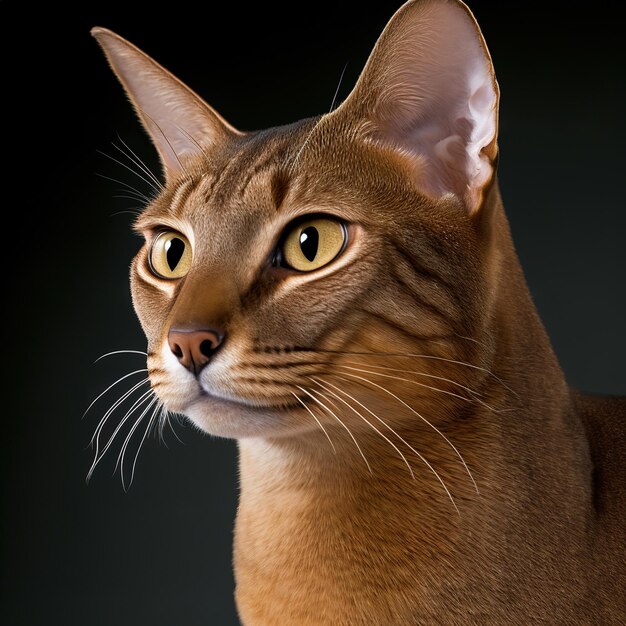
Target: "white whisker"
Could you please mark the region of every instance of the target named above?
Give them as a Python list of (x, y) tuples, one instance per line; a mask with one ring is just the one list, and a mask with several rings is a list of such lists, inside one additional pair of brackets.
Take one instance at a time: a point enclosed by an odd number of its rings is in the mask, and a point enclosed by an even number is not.
[[(126, 190), (120, 190), (126, 192), (113, 195), (112, 197), (118, 199), (128, 199), (144, 203), (144, 199), (133, 193)], [(118, 211), (110, 215), (114, 216), (126, 212), (130, 212), (137, 215), (141, 213), (141, 207), (130, 207), (128, 211)]]
[(291, 392), (294, 397), (313, 418), (317, 423), (326, 436), (335, 454), (337, 453), (336, 449), (328, 433), (320, 421), (317, 417), (312, 411), (304, 402), (304, 401), (299, 398), (295, 392)]
[[(465, 402), (478, 402), (490, 410), (495, 412), (498, 411), (483, 401), (476, 397), (469, 398), (456, 393), (412, 380), (379, 372), (372, 371), (368, 369), (361, 369), (340, 364), (336, 364), (336, 366), (346, 369), (393, 379), (400, 381), (406, 382), (450, 396), (455, 397)], [(395, 368), (384, 368), (391, 370)]]
[(344, 66), (339, 79), (331, 104), (329, 111), (330, 112), (332, 112), (334, 108), (345, 73), (348, 66), (348, 62)]
[(438, 356), (415, 353), (399, 352), (384, 352), (362, 351), (345, 351), (323, 350), (319, 350), (316, 352), (349, 356), (386, 357), (400, 357), (430, 359), (446, 362), (457, 365), (463, 366), (480, 371), (492, 377), (504, 387), (519, 399), (519, 394), (509, 386), (500, 378), (490, 370), (484, 367), (461, 361)]
[(171, 151), (179, 165), (181, 169), (186, 175), (187, 179), (191, 180), (193, 178), (188, 171), (184, 166), (178, 154), (167, 136), (161, 127), (155, 119), (149, 115), (146, 111), (142, 109), (141, 111), (142, 115), (145, 115), (156, 127), (169, 147)]
[(214, 166), (210, 159), (206, 150), (191, 134), (179, 125), (175, 124), (178, 129), (195, 145), (202, 154), (204, 160), (207, 165), (211, 168)]
[(96, 442), (96, 451), (98, 447), (99, 436), (104, 424), (117, 407), (121, 405), (133, 392), (141, 386), (149, 382), (150, 381), (146, 378), (136, 384), (111, 405), (111, 406), (105, 413), (98, 424), (90, 441), (90, 445), (93, 445), (95, 438)]
[[(157, 412), (160, 408), (158, 403), (149, 421), (134, 457), (133, 463), (132, 463), (130, 479), (127, 488), (130, 488), (134, 479), (136, 465), (139, 454), (150, 429), (154, 422)], [(123, 486), (124, 484), (123, 469), (123, 463), (121, 467), (122, 481)]]
[(151, 198), (144, 193), (139, 190), (135, 187), (125, 182), (115, 178), (96, 172), (96, 175), (99, 177), (121, 185), (133, 193), (137, 194), (138, 198), (142, 200), (147, 203), (151, 203)]
[(165, 412), (165, 420), (171, 431), (179, 442), (185, 446), (185, 442), (180, 439), (173, 426), (171, 418), (171, 414), (164, 406)]
[[(143, 419), (158, 400), (158, 398), (154, 397), (142, 412), (133, 425), (126, 437), (119, 454), (116, 462), (115, 469), (119, 466), (121, 475), (122, 485), (125, 491), (127, 490), (125, 485), (124, 476), (124, 463), (125, 453), (135, 431)], [(143, 438), (142, 436), (141, 444), (143, 443), (145, 436), (145, 432)], [(149, 427), (150, 422), (148, 424)]]
[(299, 386), (296, 387), (299, 389), (311, 398), (315, 402), (321, 406), (333, 416), (348, 433), (352, 439), (355, 444), (367, 467), (370, 474), (372, 474), (372, 470), (370, 465), (361, 448), (354, 436), (350, 430), (338, 416), (327, 406), (318, 399), (311, 393), (304, 388)]
[(89, 481), (96, 467), (104, 456), (115, 439), (117, 434), (131, 416), (136, 409), (147, 401), (153, 393), (152, 390), (148, 390), (137, 399), (123, 417), (108, 440), (101, 452), (99, 450), (99, 433), (96, 439), (96, 449), (94, 455), (94, 460), (87, 475), (87, 481)]
[[(398, 433), (379, 417), (371, 411), (364, 405), (356, 400), (354, 397), (347, 394), (362, 407), (373, 415), (378, 419), (398, 437), (418, 458), (424, 462), (424, 463), (431, 471), (437, 479), (445, 491), (457, 513), (460, 516), (459, 510), (450, 491), (441, 477), (431, 464), (425, 457), (403, 438)], [(337, 387), (332, 385), (341, 392), (345, 393)], [(339, 375), (334, 377), (342, 379)]]
[(384, 366), (380, 366), (354, 361), (345, 361), (345, 363), (363, 366), (370, 368), (381, 369), (392, 371), (402, 372), (408, 374), (413, 374), (442, 381), (449, 383), (474, 395), (479, 396), (484, 395), (479, 392), (472, 389), (458, 382), (448, 378), (423, 372), (398, 368), (393, 368)]
[(151, 180), (135, 170), (122, 161), (100, 150), (97, 150), (98, 153), (108, 158), (126, 169), (145, 182), (158, 194), (160, 190)]
[(146, 367), (142, 369), (133, 371), (123, 376), (118, 379), (95, 398), (87, 408), (82, 417), (83, 419), (89, 411), (98, 400), (103, 396), (111, 389), (122, 381), (131, 376), (140, 373), (148, 371)]
[(153, 172), (148, 167), (145, 163), (118, 134), (118, 139), (131, 154), (131, 156), (114, 143), (112, 141), (112, 145), (128, 158), (132, 162), (140, 168), (144, 173), (150, 177), (157, 187), (163, 190), (164, 188), (161, 182)]
[(140, 355), (147, 356), (146, 352), (135, 350), (115, 350), (117, 351), (112, 351), (104, 354), (97, 358), (94, 362), (94, 364), (105, 358), (113, 355), (124, 354), (136, 354)]
[(344, 376), (348, 376), (354, 378), (359, 379), (375, 387), (380, 389), (384, 392), (393, 397), (418, 417), (443, 438), (454, 451), (460, 460), (472, 482), (477, 493), (479, 492), (476, 482), (464, 459), (458, 450), (450, 440), (434, 425), (428, 420), (395, 394), (384, 387), (364, 377), (348, 373), (344, 373)]
[[(363, 420), (396, 450), (408, 468), (412, 478), (415, 480), (415, 476), (412, 468), (405, 456), (402, 452), (390, 439), (368, 420), (363, 415), (347, 402), (326, 386), (329, 385), (335, 388), (335, 386), (329, 383), (325, 385), (317, 379), (313, 377), (308, 377), (340, 401), (347, 406)], [(388, 427), (383, 421), (383, 420), (375, 416)], [(350, 395), (346, 394), (354, 400)], [(393, 429), (391, 429), (394, 433)]]

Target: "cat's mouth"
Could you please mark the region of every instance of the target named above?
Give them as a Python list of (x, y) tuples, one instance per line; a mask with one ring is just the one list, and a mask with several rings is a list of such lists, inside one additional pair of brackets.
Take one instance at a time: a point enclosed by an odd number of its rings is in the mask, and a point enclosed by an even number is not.
[(156, 384), (154, 389), (167, 409), (185, 416), (204, 432), (218, 436), (232, 438), (280, 436), (297, 433), (307, 429), (311, 426), (302, 415), (304, 410), (295, 395), (291, 396), (282, 395), (274, 397), (246, 397), (209, 389), (199, 381), (194, 379), (175, 384)]
[(308, 431), (316, 421), (305, 408), (305, 399), (300, 397), (303, 384), (297, 380), (289, 380), (281, 368), (259, 370), (249, 365), (242, 367), (243, 356), (231, 357), (224, 353), (197, 376), (181, 367), (171, 351), (163, 349), (157, 362), (149, 359), (150, 378), (153, 388), (167, 410), (184, 415), (203, 431), (214, 435), (235, 438), (259, 436), (278, 436)]
[(202, 389), (181, 412), (203, 431), (214, 435), (232, 438), (282, 436), (308, 430), (309, 424), (301, 417), (302, 407), (294, 398), (293, 402), (286, 399), (265, 404), (245, 398), (222, 398)]
[(200, 398), (205, 398), (210, 401), (237, 406), (247, 409), (265, 411), (272, 410), (277, 412), (294, 410), (301, 406), (292, 398), (287, 398), (264, 402), (261, 400), (257, 400), (245, 398), (229, 397), (223, 397), (207, 390), (200, 384), (198, 394)]

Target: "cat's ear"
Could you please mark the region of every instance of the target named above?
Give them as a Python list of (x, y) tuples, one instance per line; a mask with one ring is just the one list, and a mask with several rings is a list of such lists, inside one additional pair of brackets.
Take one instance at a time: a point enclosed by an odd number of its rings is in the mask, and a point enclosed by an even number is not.
[(470, 213), (475, 213), (481, 206), (485, 190), (493, 177), (497, 152), (497, 133), (499, 92), (490, 56), (478, 25), (466, 5), (456, 0), (413, 0), (403, 5), (392, 18), (379, 39), (353, 91), (334, 114), (345, 116), (371, 139), (389, 147), (408, 160), (419, 179), (418, 183), (429, 195), (440, 196), (452, 192), (462, 198)]
[(239, 133), (195, 93), (178, 79), (135, 46), (118, 35), (104, 28), (96, 27), (91, 32), (103, 49), (114, 72), (122, 84), (140, 119), (151, 138), (159, 153), (167, 180), (175, 179), (182, 169), (182, 162), (186, 156), (217, 147)]

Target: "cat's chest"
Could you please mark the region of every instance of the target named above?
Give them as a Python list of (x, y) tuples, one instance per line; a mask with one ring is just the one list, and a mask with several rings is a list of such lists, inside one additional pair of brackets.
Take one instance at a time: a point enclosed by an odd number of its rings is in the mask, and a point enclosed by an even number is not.
[(288, 506), (268, 506), (267, 510), (249, 509), (242, 503), (237, 521), (235, 543), (235, 570), (237, 586), (237, 603), (244, 624), (256, 625), (289, 624), (405, 624), (419, 623), (416, 617), (430, 614), (449, 594), (446, 590), (452, 587), (460, 590), (467, 581), (459, 567), (453, 533), (446, 538), (437, 529), (425, 534), (422, 519), (410, 509), (393, 515), (383, 507), (377, 513), (349, 510), (337, 503), (294, 501)]

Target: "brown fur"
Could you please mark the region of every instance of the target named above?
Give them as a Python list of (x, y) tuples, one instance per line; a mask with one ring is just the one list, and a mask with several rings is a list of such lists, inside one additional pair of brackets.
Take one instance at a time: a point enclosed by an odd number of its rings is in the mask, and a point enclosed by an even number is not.
[[(351, 99), (330, 115), (267, 131), (240, 134), (225, 125), (195, 154), (185, 154), (178, 169), (162, 140), (146, 120), (167, 169), (167, 186), (137, 221), (148, 242), (133, 262), (133, 301), (149, 341), (148, 364), (154, 389), (168, 408), (188, 414), (203, 430), (240, 439), (241, 497), (235, 532), (236, 601), (244, 625), (572, 624), (624, 624), (626, 489), (623, 478), (626, 461), (626, 400), (587, 397), (569, 389), (528, 292), (511, 239), (495, 177), (480, 187), (478, 204), (467, 210), (475, 196), (425, 194), (417, 182), (425, 173), (423, 162), (384, 144), (362, 124), (359, 91), (366, 91), (381, 55), (371, 60)], [(283, 229), (294, 217), (312, 212), (331, 213), (349, 223), (350, 244), (340, 258), (312, 276), (273, 267), (269, 260)], [(228, 339), (207, 368), (212, 396), (198, 397), (198, 383), (167, 360), (167, 331), (182, 324), (224, 328)], [(151, 275), (145, 264), (151, 240), (164, 226), (184, 232), (193, 243), (193, 265), (187, 277), (169, 284)], [(140, 112), (143, 99), (124, 71), (149, 63), (169, 90), (166, 72), (111, 32), (94, 31)], [(293, 391), (324, 426), (337, 452), (308, 411), (294, 400)], [(496, 158), (495, 139), (484, 151), (494, 163)], [(453, 497), (454, 504), (427, 463), (438, 473)], [(208, 125), (223, 124), (212, 111)], [(476, 480), (472, 481), (451, 441)]]

